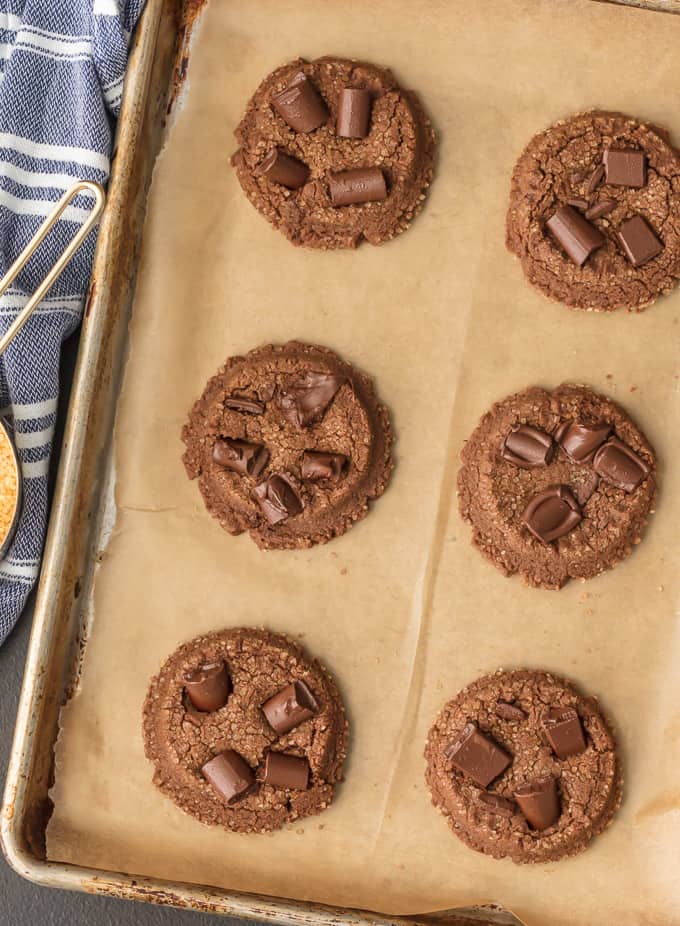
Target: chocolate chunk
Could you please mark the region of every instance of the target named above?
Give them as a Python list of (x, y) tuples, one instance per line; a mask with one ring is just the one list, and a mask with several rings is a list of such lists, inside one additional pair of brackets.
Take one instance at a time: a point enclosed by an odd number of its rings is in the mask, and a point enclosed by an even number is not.
[(596, 473), (607, 482), (629, 493), (634, 491), (649, 474), (651, 470), (650, 466), (626, 444), (615, 437), (611, 437), (597, 452), (593, 461), (593, 467)]
[(579, 715), (573, 707), (559, 707), (551, 709), (541, 717), (541, 724), (556, 755), (561, 759), (565, 759), (570, 756), (579, 754), (587, 748)]
[(357, 168), (329, 174), (328, 179), (330, 196), (332, 205), (336, 207), (384, 200), (387, 196), (385, 178), (381, 169), (376, 167)]
[(549, 543), (568, 534), (582, 519), (580, 508), (570, 489), (565, 485), (549, 487), (534, 496), (525, 509), (522, 516), (522, 521), (533, 535), (539, 540), (545, 543)]
[(580, 198), (576, 198), (567, 200), (567, 204), (581, 211), (585, 212), (588, 208), (588, 201), (584, 199)]
[(496, 703), (495, 713), (502, 719), (515, 722), (515, 721), (520, 722), (525, 720), (527, 715), (520, 707), (514, 704), (500, 701)]
[(547, 222), (547, 227), (562, 246), (572, 261), (579, 266), (583, 265), (591, 253), (603, 245), (606, 239), (602, 232), (596, 227), (592, 225), (578, 212), (572, 206), (562, 206)]
[(622, 223), (617, 232), (618, 238), (630, 262), (636, 267), (640, 267), (658, 255), (663, 249), (663, 244), (642, 216), (637, 215)]
[(312, 451), (306, 450), (303, 455), (301, 473), (303, 479), (311, 481), (328, 480), (335, 483), (339, 482), (346, 474), (349, 464), (349, 458), (343, 454)]
[(552, 437), (540, 429), (524, 424), (518, 424), (506, 436), (501, 449), (501, 455), (504, 460), (522, 468), (530, 468), (547, 465), (553, 454), (553, 442)]
[(646, 155), (642, 150), (630, 149), (609, 149), (604, 152), (603, 161), (605, 172), (605, 179), (607, 184), (639, 188), (644, 187), (646, 183)]
[(315, 372), (309, 372), (289, 383), (282, 391), (279, 401), (280, 407), (285, 417), (294, 425), (300, 428), (307, 427), (322, 418), (340, 388), (347, 380), (343, 377)]
[(595, 167), (590, 176), (587, 187), (587, 191), (588, 195), (592, 194), (595, 190), (602, 182), (605, 176), (605, 168), (603, 164), (601, 164)]
[(212, 712), (220, 709), (226, 704), (231, 688), (231, 684), (224, 661), (212, 663), (207, 663), (184, 675), (184, 687), (190, 703), (196, 710), (204, 712)]
[(275, 110), (294, 131), (302, 133), (310, 133), (325, 123), (328, 118), (328, 111), (324, 102), (309, 79), (300, 71), (291, 80), (286, 88), (272, 97), (271, 102)]
[(580, 478), (572, 484), (572, 489), (574, 494), (582, 509), (598, 488), (600, 481), (599, 477), (593, 470), (588, 467), (583, 470), (581, 474), (579, 474)]
[(264, 403), (270, 402), (274, 397), (276, 390), (276, 385), (274, 381), (268, 382), (258, 387), (257, 392), (258, 398)]
[(313, 694), (304, 681), (295, 681), (284, 688), (265, 702), (262, 706), (263, 713), (272, 729), (280, 736), (288, 732), (318, 713), (319, 706)]
[(601, 200), (585, 211), (585, 216), (587, 220), (591, 220), (603, 217), (609, 214), (616, 206), (616, 201), (612, 200)]
[(299, 494), (289, 475), (284, 472), (271, 475), (268, 480), (255, 487), (254, 492), (267, 521), (270, 525), (274, 525), (301, 512), (303, 508), (303, 504)]
[(569, 176), (569, 180), (572, 185), (577, 185), (583, 182), (587, 175), (587, 173), (582, 170), (575, 170), (570, 172)]
[(223, 797), (227, 804), (233, 804), (248, 794), (256, 784), (251, 768), (239, 754), (231, 749), (226, 749), (202, 766), (201, 770), (203, 775), (215, 790)]
[(553, 825), (558, 819), (560, 815), (560, 806), (555, 777), (545, 776), (534, 780), (518, 787), (514, 792), (514, 796), (522, 812), (531, 826), (537, 830), (543, 830)]
[(184, 688), (182, 695), (182, 704), (185, 710), (185, 714), (183, 721), (189, 722), (193, 726), (200, 727), (202, 722), (201, 718), (204, 716), (204, 712), (197, 710), (194, 706), (185, 689)]
[(233, 395), (226, 398), (224, 401), (226, 407), (233, 410), (255, 415), (260, 415), (265, 413), (265, 406), (263, 402), (257, 400), (247, 396)]
[(306, 183), (309, 175), (309, 169), (304, 163), (288, 155), (277, 148), (273, 148), (259, 165), (255, 173), (264, 177), (269, 181), (277, 183), (289, 189), (298, 189)]
[(338, 97), (338, 107), (336, 133), (340, 137), (359, 138), (366, 137), (369, 133), (369, 126), (371, 111), (371, 97), (369, 91), (365, 89), (342, 88)]
[(275, 787), (284, 789), (307, 790), (309, 781), (310, 767), (307, 759), (291, 755), (270, 751), (266, 757), (262, 781)]
[(262, 444), (254, 443), (238, 439), (225, 438), (216, 440), (212, 455), (214, 462), (241, 475), (259, 476), (266, 466), (269, 459), (269, 451)]
[(610, 425), (604, 422), (592, 426), (588, 426), (575, 421), (568, 421), (563, 423), (555, 434), (555, 439), (572, 462), (583, 463), (591, 459), (598, 447), (607, 439), (612, 429)]
[(448, 746), (445, 755), (457, 769), (484, 788), (505, 771), (511, 763), (512, 759), (492, 740), (480, 731), (474, 723), (467, 723), (459, 739)]
[(512, 817), (516, 811), (516, 807), (513, 802), (497, 794), (486, 792), (481, 792), (478, 796), (478, 801), (483, 805), (485, 810), (493, 814), (508, 818)]

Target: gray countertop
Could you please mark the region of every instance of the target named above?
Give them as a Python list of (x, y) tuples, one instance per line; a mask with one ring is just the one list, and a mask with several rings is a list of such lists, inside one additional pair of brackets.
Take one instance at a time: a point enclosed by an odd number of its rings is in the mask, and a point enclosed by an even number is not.
[[(174, 926), (214, 926), (218, 920), (214, 916), (125, 901), (121, 901), (40, 887), (21, 878), (11, 870), (0, 853), (0, 926), (91, 926), (94, 922), (99, 926), (155, 926), (162, 923)], [(33, 613), (32, 597), (25, 611), (13, 632), (0, 649), (0, 781), (3, 785), (10, 752), (18, 701)], [(78, 340), (74, 337), (65, 350), (62, 380), (65, 390), (69, 387)], [(224, 918), (220, 921), (235, 925), (246, 921)], [(60, 446), (61, 434), (59, 429), (55, 446)], [(62, 395), (61, 409), (65, 407), (65, 395)]]

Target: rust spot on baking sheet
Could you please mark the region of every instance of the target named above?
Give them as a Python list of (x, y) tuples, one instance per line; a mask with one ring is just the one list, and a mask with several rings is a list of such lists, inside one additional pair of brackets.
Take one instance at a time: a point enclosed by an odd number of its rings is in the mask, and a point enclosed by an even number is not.
[[(26, 845), (35, 859), (46, 860), (46, 831), (49, 820), (53, 812), (54, 804), (48, 796), (31, 805), (23, 814), (23, 837)], [(50, 776), (51, 784), (54, 776)]]
[(61, 701), (62, 708), (70, 701), (79, 689), (86, 646), (89, 639), (83, 627), (76, 635), (74, 643), (75, 651), (73, 659), (73, 668), (69, 675), (69, 680), (64, 689)]
[(6, 820), (10, 821), (13, 819), (15, 811), (14, 798), (15, 800), (15, 794), (13, 794), (12, 797), (7, 799), (4, 804), (2, 808), (2, 813)]
[(178, 24), (178, 40), (176, 56), (166, 113), (170, 113), (185, 81), (188, 72), (190, 60), (190, 45), (193, 29), (207, 0), (184, 0), (180, 20)]
[(96, 279), (93, 279), (90, 285), (86, 299), (84, 314), (84, 318), (88, 318), (89, 316), (96, 292), (97, 287), (97, 283)]
[(208, 913), (225, 914), (225, 905), (222, 901), (213, 903), (207, 900), (195, 898), (190, 895), (183, 895), (169, 890), (163, 890), (144, 885), (133, 880), (128, 884), (113, 883), (101, 880), (96, 876), (81, 883), (82, 889), (88, 893), (152, 903), (156, 905), (187, 909)]
[[(191, 893), (191, 885), (187, 885), (184, 894), (168, 889), (161, 889), (134, 879), (124, 883), (101, 879), (95, 875), (81, 882), (81, 888), (87, 893), (147, 902), (158, 905), (222, 915), (236, 915), (244, 910), (234, 910), (233, 901), (246, 899), (242, 893), (202, 888), (200, 897)], [(249, 894), (247, 898), (248, 908), (246, 916), (255, 920), (271, 920), (273, 903), (278, 903), (282, 914), (301, 923), (326, 922), (340, 922), (340, 917), (349, 926), (365, 926), (374, 922), (387, 923), (386, 919), (379, 915), (366, 914), (361, 911), (342, 907), (331, 907), (300, 901)], [(423, 926), (440, 926), (444, 923), (448, 926), (520, 926), (519, 920), (496, 904), (466, 909), (461, 915), (455, 911), (444, 911), (440, 914), (394, 919), (394, 926), (403, 923), (407, 926), (417, 923)], [(205, 895), (209, 892), (217, 899), (213, 902)]]
[(597, 2), (602, 2), (622, 6), (627, 6), (652, 12), (663, 12), (667, 13), (680, 14), (680, 9), (677, 4), (677, 0), (597, 0)]

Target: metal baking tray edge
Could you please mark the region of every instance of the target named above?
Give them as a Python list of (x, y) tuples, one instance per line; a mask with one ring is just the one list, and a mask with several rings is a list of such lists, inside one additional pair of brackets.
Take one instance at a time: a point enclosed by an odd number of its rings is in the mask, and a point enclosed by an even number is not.
[[(174, 102), (187, 67), (190, 31), (202, 0), (149, 0), (135, 35), (120, 119), (106, 209), (102, 220), (82, 332), (34, 616), (0, 818), (0, 842), (9, 865), (23, 877), (43, 885), (294, 926), (423, 926), (447, 923), (451, 926), (478, 926), (482, 923), (510, 926), (518, 921), (495, 906), (411, 918), (387, 917), (378, 914), (76, 866), (45, 859), (45, 830), (51, 811), (49, 790), (53, 782), (53, 750), (58, 734), (59, 711), (77, 686), (77, 669), (87, 637), (89, 582), (100, 555), (98, 540), (102, 535), (102, 520), (111, 515), (104, 504), (113, 480), (107, 459), (134, 290), (134, 280), (148, 189), (155, 158), (160, 148), (165, 117)], [(604, 0), (652, 10), (680, 13), (680, 0)]]

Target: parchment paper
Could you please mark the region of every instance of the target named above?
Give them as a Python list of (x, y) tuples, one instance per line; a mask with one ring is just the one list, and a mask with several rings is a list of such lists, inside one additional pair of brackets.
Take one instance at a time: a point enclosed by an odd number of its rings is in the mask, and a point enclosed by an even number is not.
[[(504, 223), (510, 172), (527, 139), (559, 117), (593, 106), (625, 110), (669, 127), (680, 141), (680, 18), (578, 0), (391, 2), (258, 0), (245, 4), (212, 0), (192, 51), (188, 96), (172, 124), (154, 176), (124, 387), (116, 426), (117, 522), (96, 586), (94, 628), (86, 651), (81, 690), (64, 711), (48, 857), (187, 881), (399, 913), (432, 911), (484, 900), (499, 901), (531, 924), (679, 924), (680, 723), (678, 523), (680, 519), (679, 429), (680, 292), (638, 316), (577, 314), (548, 301), (525, 284), (520, 267), (504, 250)], [(346, 780), (329, 812), (269, 837), (245, 837), (203, 827), (154, 790), (142, 746), (139, 715), (149, 678), (177, 644), (206, 630), (253, 623), (295, 635), (336, 674), (349, 707), (353, 734)], [(303, 552), (261, 553), (246, 535), (232, 539), (208, 516), (180, 461), (180, 427), (208, 377), (232, 354), (294, 337), (328, 345), (373, 375), (394, 416), (398, 463), (392, 484), (367, 519), (332, 544)], [(497, 572), (472, 549), (456, 509), (455, 480), (461, 444), (492, 401), (531, 384), (555, 385), (566, 380), (588, 383), (620, 400), (645, 429), (660, 455), (661, 495), (646, 538), (626, 562), (601, 577), (556, 593), (531, 590)], [(365, 245), (356, 252), (318, 253), (295, 249), (251, 208), (227, 164), (235, 124), (261, 78), (286, 59), (329, 52), (391, 64), (404, 85), (418, 89), (439, 131), (439, 164), (427, 207), (406, 235), (378, 249)], [(617, 724), (626, 776), (625, 802), (612, 827), (577, 858), (550, 865), (519, 867), (477, 855), (459, 843), (430, 805), (423, 779), (423, 740), (437, 710), (466, 683), (499, 667), (535, 666), (566, 674), (600, 697)]]

